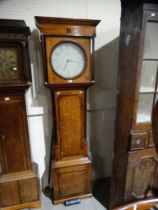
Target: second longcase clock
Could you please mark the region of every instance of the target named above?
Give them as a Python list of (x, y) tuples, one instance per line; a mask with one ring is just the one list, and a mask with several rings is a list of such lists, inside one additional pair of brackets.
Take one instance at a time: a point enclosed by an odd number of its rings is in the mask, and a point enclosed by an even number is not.
[(0, 210), (13, 210), (27, 208), (40, 208), (40, 202), (39, 183), (35, 164), (32, 164), (30, 150), (28, 129), (26, 108), (25, 101), (25, 91), (29, 88), (31, 83), (30, 66), (28, 52), (28, 36), (30, 35), (30, 31), (23, 20), (14, 20), (0, 19)]
[(86, 89), (94, 83), (93, 79), (92, 62), (93, 62), (94, 46), (95, 29), (99, 21), (95, 20), (82, 20), (58, 18), (36, 17), (37, 25), (42, 35), (43, 51), (44, 61), (45, 85), (51, 89), (52, 97), (55, 139), (54, 152), (54, 165), (52, 170), (54, 185), (54, 203), (58, 203), (71, 198), (86, 197), (91, 195), (91, 162), (88, 157), (87, 152), (86, 127)]

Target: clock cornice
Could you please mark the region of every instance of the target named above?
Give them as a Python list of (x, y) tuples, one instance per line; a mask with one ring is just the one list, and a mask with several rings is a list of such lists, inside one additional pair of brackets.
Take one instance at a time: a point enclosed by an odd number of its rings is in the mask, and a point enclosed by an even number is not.
[[(35, 16), (35, 20), (37, 28), (39, 29), (41, 34), (45, 36), (53, 35), (58, 36), (72, 36), (95, 37), (96, 33), (96, 27), (100, 21), (100, 20), (81, 19), (66, 18), (48, 17)], [(61, 29), (62, 27), (62, 31)]]

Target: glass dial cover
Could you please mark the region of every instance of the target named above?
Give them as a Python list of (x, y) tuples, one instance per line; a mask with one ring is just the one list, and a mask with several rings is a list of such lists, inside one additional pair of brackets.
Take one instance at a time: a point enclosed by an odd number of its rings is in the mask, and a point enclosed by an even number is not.
[(52, 67), (56, 74), (65, 79), (70, 79), (78, 77), (83, 71), (85, 67), (85, 54), (83, 50), (78, 44), (71, 42), (65, 42), (58, 44), (53, 50), (51, 54), (51, 63)]

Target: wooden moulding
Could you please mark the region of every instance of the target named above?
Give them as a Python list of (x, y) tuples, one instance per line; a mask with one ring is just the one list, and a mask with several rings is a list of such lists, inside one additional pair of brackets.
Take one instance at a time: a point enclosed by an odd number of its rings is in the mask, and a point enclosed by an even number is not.
[(11, 207), (8, 207), (0, 208), (0, 210), (15, 210), (27, 208), (40, 208), (41, 206), (41, 205), (40, 201), (35, 201), (26, 203), (23, 204), (15, 205)]
[(6, 95), (7, 94), (16, 94), (23, 93), (24, 94), (30, 86), (31, 84), (32, 83), (27, 83), (23, 85), (8, 85), (6, 86), (0, 85), (0, 94)]
[[(95, 29), (96, 25), (100, 22), (100, 20), (96, 20), (80, 19), (62, 18), (41, 17), (37, 16), (35, 18), (36, 24), (39, 29), (43, 35), (54, 35), (58, 36), (59, 34), (63, 36), (95, 36)], [(62, 28), (61, 26), (62, 24)]]
[(54, 167), (57, 168), (61, 168), (69, 166), (72, 166), (86, 164), (90, 164), (91, 162), (88, 157), (84, 157), (82, 156), (80, 157), (76, 156), (76, 158), (67, 158), (66, 160), (62, 160), (54, 162)]
[[(31, 33), (29, 27), (27, 27), (24, 21), (25, 20), (5, 19), (0, 19), (0, 37), (3, 37), (3, 33), (5, 35), (8, 33), (10, 33), (10, 34), (9, 38), (13, 39), (14, 36), (14, 39), (24, 39), (28, 37)], [(4, 36), (4, 40), (6, 37), (6, 36)]]

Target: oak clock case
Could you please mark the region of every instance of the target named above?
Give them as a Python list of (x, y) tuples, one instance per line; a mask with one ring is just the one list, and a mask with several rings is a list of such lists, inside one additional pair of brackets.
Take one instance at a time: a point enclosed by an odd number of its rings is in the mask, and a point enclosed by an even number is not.
[(144, 3), (143, 1), (136, 4), (129, 2), (122, 1), (122, 15), (121, 22), (120, 45), (120, 56), (119, 75), (120, 81), (118, 98), (118, 102), (116, 126), (116, 132), (114, 152), (111, 198), (111, 207), (117, 206), (123, 203), (150, 197), (154, 195), (154, 190), (157, 189), (158, 177), (158, 159), (153, 142), (151, 123), (151, 116), (152, 110), (158, 98), (158, 52), (157, 48), (158, 38), (158, 4)]
[(28, 131), (27, 119), (25, 101), (25, 91), (29, 88), (31, 81), (28, 52), (28, 36), (30, 35), (30, 31), (23, 20), (12, 20), (0, 19), (0, 117), (0, 188), (0, 209), (10, 210), (26, 208), (38, 208), (40, 207), (37, 171), (31, 161)]
[(88, 157), (87, 152), (86, 129), (86, 92), (89, 86), (94, 85), (93, 70), (92, 72), (93, 64), (95, 28), (99, 21), (95, 20), (84, 20), (60, 18), (40, 17), (35, 17), (37, 26), (41, 32), (41, 36), (43, 49), (45, 84), (51, 90), (53, 110), (54, 129), (54, 147), (52, 153), (54, 155), (52, 172), (53, 182), (53, 195), (52, 199), (55, 204), (61, 203), (72, 198), (83, 198), (91, 196), (91, 162)]

